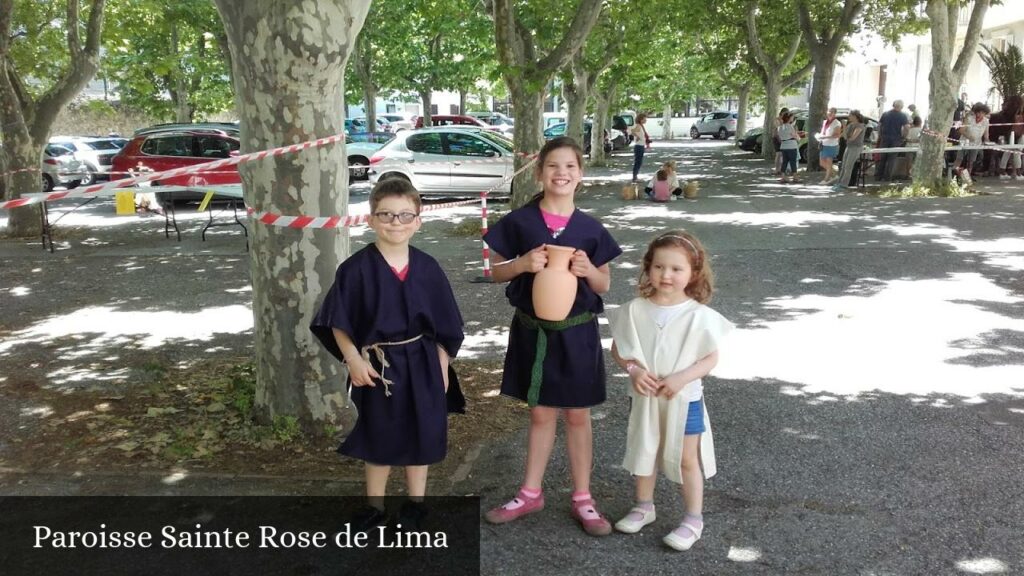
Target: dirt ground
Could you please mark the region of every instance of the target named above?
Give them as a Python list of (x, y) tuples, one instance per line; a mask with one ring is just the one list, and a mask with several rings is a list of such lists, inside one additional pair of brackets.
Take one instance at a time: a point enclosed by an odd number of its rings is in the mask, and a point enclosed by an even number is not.
[[(196, 471), (256, 475), (345, 478), (362, 477), (362, 463), (335, 454), (342, 431), (329, 427), (320, 435), (303, 434), (293, 420), (281, 419), (263, 427), (250, 419), (255, 379), (249, 358), (229, 357), (197, 364), (185, 370), (167, 369), (155, 362), (138, 368), (150, 377), (132, 394), (116, 395), (88, 389), (69, 394), (42, 386), (32, 379), (15, 377), (4, 383), (5, 395), (13, 402), (25, 401), (45, 405), (50, 412), (40, 430), (21, 429), (8, 439), (10, 449), (4, 459), (5, 465), (19, 470), (129, 472), (141, 469), (166, 470), (178, 465)], [(501, 362), (493, 360), (469, 360), (456, 363), (461, 385), (471, 407), (467, 414), (450, 416), (448, 458), (436, 468), (435, 474), (450, 477), (469, 451), (489, 438), (513, 431), (525, 423), (524, 409), (498, 396)]]

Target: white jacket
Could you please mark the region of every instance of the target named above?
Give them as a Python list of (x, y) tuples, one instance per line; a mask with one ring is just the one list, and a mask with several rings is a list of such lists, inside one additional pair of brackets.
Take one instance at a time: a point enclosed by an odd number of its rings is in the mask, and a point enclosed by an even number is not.
[[(661, 329), (653, 322), (652, 311), (655, 305), (644, 298), (636, 298), (616, 310), (607, 311), (613, 338), (619, 356), (624, 359), (631, 359), (659, 378), (681, 371), (718, 349), (719, 343), (735, 326), (711, 308), (694, 301)], [(629, 385), (631, 408), (627, 433), (627, 443), (623, 466), (634, 475), (648, 476), (654, 473), (656, 464), (660, 462), (662, 471), (669, 480), (682, 485), (681, 463), (684, 432), (689, 403), (687, 389), (695, 383), (690, 383), (670, 400), (662, 396), (641, 396)], [(705, 478), (710, 478), (717, 472), (709, 414), (705, 403), (704, 418), (705, 432), (701, 435), (700, 458)]]

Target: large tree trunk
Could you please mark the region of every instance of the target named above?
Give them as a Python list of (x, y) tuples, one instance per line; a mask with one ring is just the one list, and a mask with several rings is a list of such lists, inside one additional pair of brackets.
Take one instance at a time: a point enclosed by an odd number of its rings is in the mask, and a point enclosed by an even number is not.
[(459, 89), (459, 114), (466, 114), (467, 103), (467, 99), (468, 91), (465, 89)]
[(737, 140), (742, 139), (747, 130), (747, 120), (751, 87), (748, 82), (738, 87), (737, 91), (738, 97), (738, 109), (736, 135)]
[[(484, 0), (494, 20), (497, 54), (516, 114), (514, 141), (518, 152), (531, 155), (539, 151), (543, 141), (541, 120), (546, 86), (553, 75), (567, 64), (584, 43), (599, 16), (603, 0), (580, 0), (570, 23), (559, 42), (545, 55), (540, 55), (532, 32), (516, 17), (517, 4), (511, 0)], [(536, 188), (532, 175), (528, 169), (516, 177), (513, 183), (512, 208), (519, 207), (529, 200)], [(517, 156), (516, 167), (520, 168), (526, 160)]]
[(947, 184), (943, 173), (945, 148), (945, 137), (951, 125), (957, 97), (956, 90), (962, 82), (971, 58), (976, 50), (980, 35), (982, 22), (990, 0), (976, 0), (964, 39), (964, 44), (953, 65), (953, 51), (955, 46), (959, 5), (945, 0), (929, 0), (926, 9), (930, 23), (931, 37), (932, 67), (929, 76), (929, 114), (926, 125), (931, 131), (922, 133), (921, 150), (914, 164), (912, 176), (914, 183), (922, 185), (932, 190), (942, 190)]
[(372, 71), (372, 55), (367, 53), (367, 41), (359, 36), (355, 49), (352, 53), (353, 68), (361, 84), (364, 100), (365, 117), (367, 121), (368, 131), (372, 132), (376, 131), (376, 100), (378, 88), (374, 81)]
[(807, 166), (807, 172), (817, 172), (821, 170), (818, 161), (820, 149), (820, 142), (812, 136), (820, 131), (829, 105), (831, 86), (835, 70), (836, 54), (827, 54), (820, 52), (812, 53), (812, 57), (815, 63), (814, 68), (808, 114), (808, 123), (806, 129), (808, 133)]
[[(61, 109), (75, 97), (92, 79), (99, 67), (99, 50), (105, 0), (91, 0), (89, 17), (83, 29), (80, 19), (80, 6), (78, 0), (69, 0), (66, 19), (63, 23), (67, 36), (67, 55), (69, 63), (61, 69), (61, 75), (45, 93), (34, 98), (26, 87), (9, 54), (10, 43), (13, 36), (12, 23), (14, 0), (0, 0), (0, 128), (2, 132), (4, 163), (6, 171), (21, 171), (9, 176), (9, 186), (5, 186), (4, 199), (14, 199), (27, 192), (40, 191), (41, 176), (39, 170), (43, 149), (49, 138), (52, 126)], [(23, 207), (10, 210), (6, 233), (11, 236), (20, 237), (39, 235), (41, 231), (40, 208), (36, 205), (29, 208)], [(86, 35), (83, 42), (81, 34), (84, 29)]]
[(419, 95), (421, 102), (423, 112), (422, 112), (421, 116), (423, 120), (423, 127), (428, 127), (432, 126), (432, 92), (428, 90), (424, 91), (419, 91)]
[(671, 104), (665, 104), (663, 111), (663, 115), (662, 119), (663, 125), (662, 134), (662, 138), (666, 140), (670, 140), (674, 138), (674, 134), (671, 125), (673, 110)]
[(778, 115), (779, 107), (779, 102), (782, 88), (778, 84), (773, 78), (769, 77), (764, 83), (765, 91), (765, 104), (764, 125), (762, 139), (762, 158), (770, 162), (774, 162), (776, 151), (773, 138), (774, 134), (774, 118)]
[[(545, 91), (532, 90), (519, 82), (507, 82), (516, 114), (513, 139), (516, 151), (531, 154), (538, 153), (543, 144), (543, 125), (542, 120)], [(523, 170), (513, 181), (512, 207), (519, 207), (523, 205), (539, 191), (533, 170)], [(518, 170), (530, 160), (518, 155), (514, 166)]]
[(588, 97), (587, 90), (587, 79), (585, 73), (582, 77), (574, 73), (572, 80), (563, 84), (563, 95), (568, 105), (566, 135), (572, 138), (582, 146), (584, 133), (584, 119)]
[[(285, 3), (274, 0), (215, 0), (232, 46), (236, 102), (241, 124), (242, 151), (252, 152), (341, 133), (345, 66), (370, 5), (369, 0), (324, 0), (314, 3)], [(279, 416), (295, 416), (308, 430), (323, 430), (317, 423), (337, 421), (345, 401), (343, 367), (322, 348), (308, 328), (322, 298), (332, 283), (337, 265), (349, 255), (348, 231), (295, 229), (256, 224), (252, 227), (253, 245), (251, 255), (257, 379), (255, 404), (259, 418), (269, 421)], [(288, 215), (327, 216), (348, 214), (347, 164), (343, 144), (338, 144), (245, 164), (241, 168), (246, 203), (255, 210)]]
[(181, 60), (179, 46), (179, 40), (177, 24), (172, 21), (171, 35), (172, 51), (177, 61), (168, 80), (169, 89), (175, 112), (175, 123), (192, 123), (194, 111), (190, 101), (191, 96), (184, 72), (181, 68)]
[(594, 121), (592, 128), (592, 144), (590, 162), (590, 166), (607, 166), (607, 157), (603, 145), (603, 133), (609, 126), (611, 103), (614, 101), (618, 84), (614, 81), (610, 81), (603, 91), (599, 89), (594, 91), (595, 108)]

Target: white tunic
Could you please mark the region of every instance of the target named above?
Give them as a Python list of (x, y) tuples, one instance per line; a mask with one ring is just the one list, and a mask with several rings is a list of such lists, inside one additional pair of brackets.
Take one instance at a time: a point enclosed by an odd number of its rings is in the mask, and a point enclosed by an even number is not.
[[(621, 358), (634, 361), (659, 378), (681, 371), (718, 349), (719, 343), (735, 326), (711, 308), (691, 300), (688, 306), (661, 329), (654, 323), (652, 313), (656, 306), (644, 298), (636, 298), (616, 310), (607, 311), (616, 348)], [(697, 380), (688, 384), (670, 400), (660, 396), (642, 396), (629, 386), (631, 409), (627, 434), (627, 444), (623, 467), (635, 475), (646, 476), (653, 474), (659, 461), (665, 477), (674, 482), (682, 484), (681, 464), (683, 440), (690, 399), (689, 388), (701, 382)], [(704, 418), (705, 431), (701, 436), (699, 455), (705, 479), (717, 473), (709, 414), (705, 403)]]

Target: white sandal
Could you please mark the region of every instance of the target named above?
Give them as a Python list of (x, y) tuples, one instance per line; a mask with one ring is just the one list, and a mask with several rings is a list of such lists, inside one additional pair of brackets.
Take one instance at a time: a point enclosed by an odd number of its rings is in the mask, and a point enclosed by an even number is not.
[[(653, 506), (650, 510), (639, 507), (633, 507), (627, 515), (618, 521), (615, 525), (616, 530), (620, 532), (631, 534), (639, 532), (644, 527), (652, 523), (656, 520), (656, 514)], [(642, 517), (638, 520), (633, 520), (629, 518), (635, 512)]]
[(670, 547), (679, 551), (685, 551), (691, 548), (701, 536), (703, 528), (703, 524), (699, 529), (690, 524), (685, 521), (680, 524), (680, 527), (685, 526), (691, 531), (691, 535), (688, 537), (679, 536), (674, 530), (663, 538), (663, 542)]

